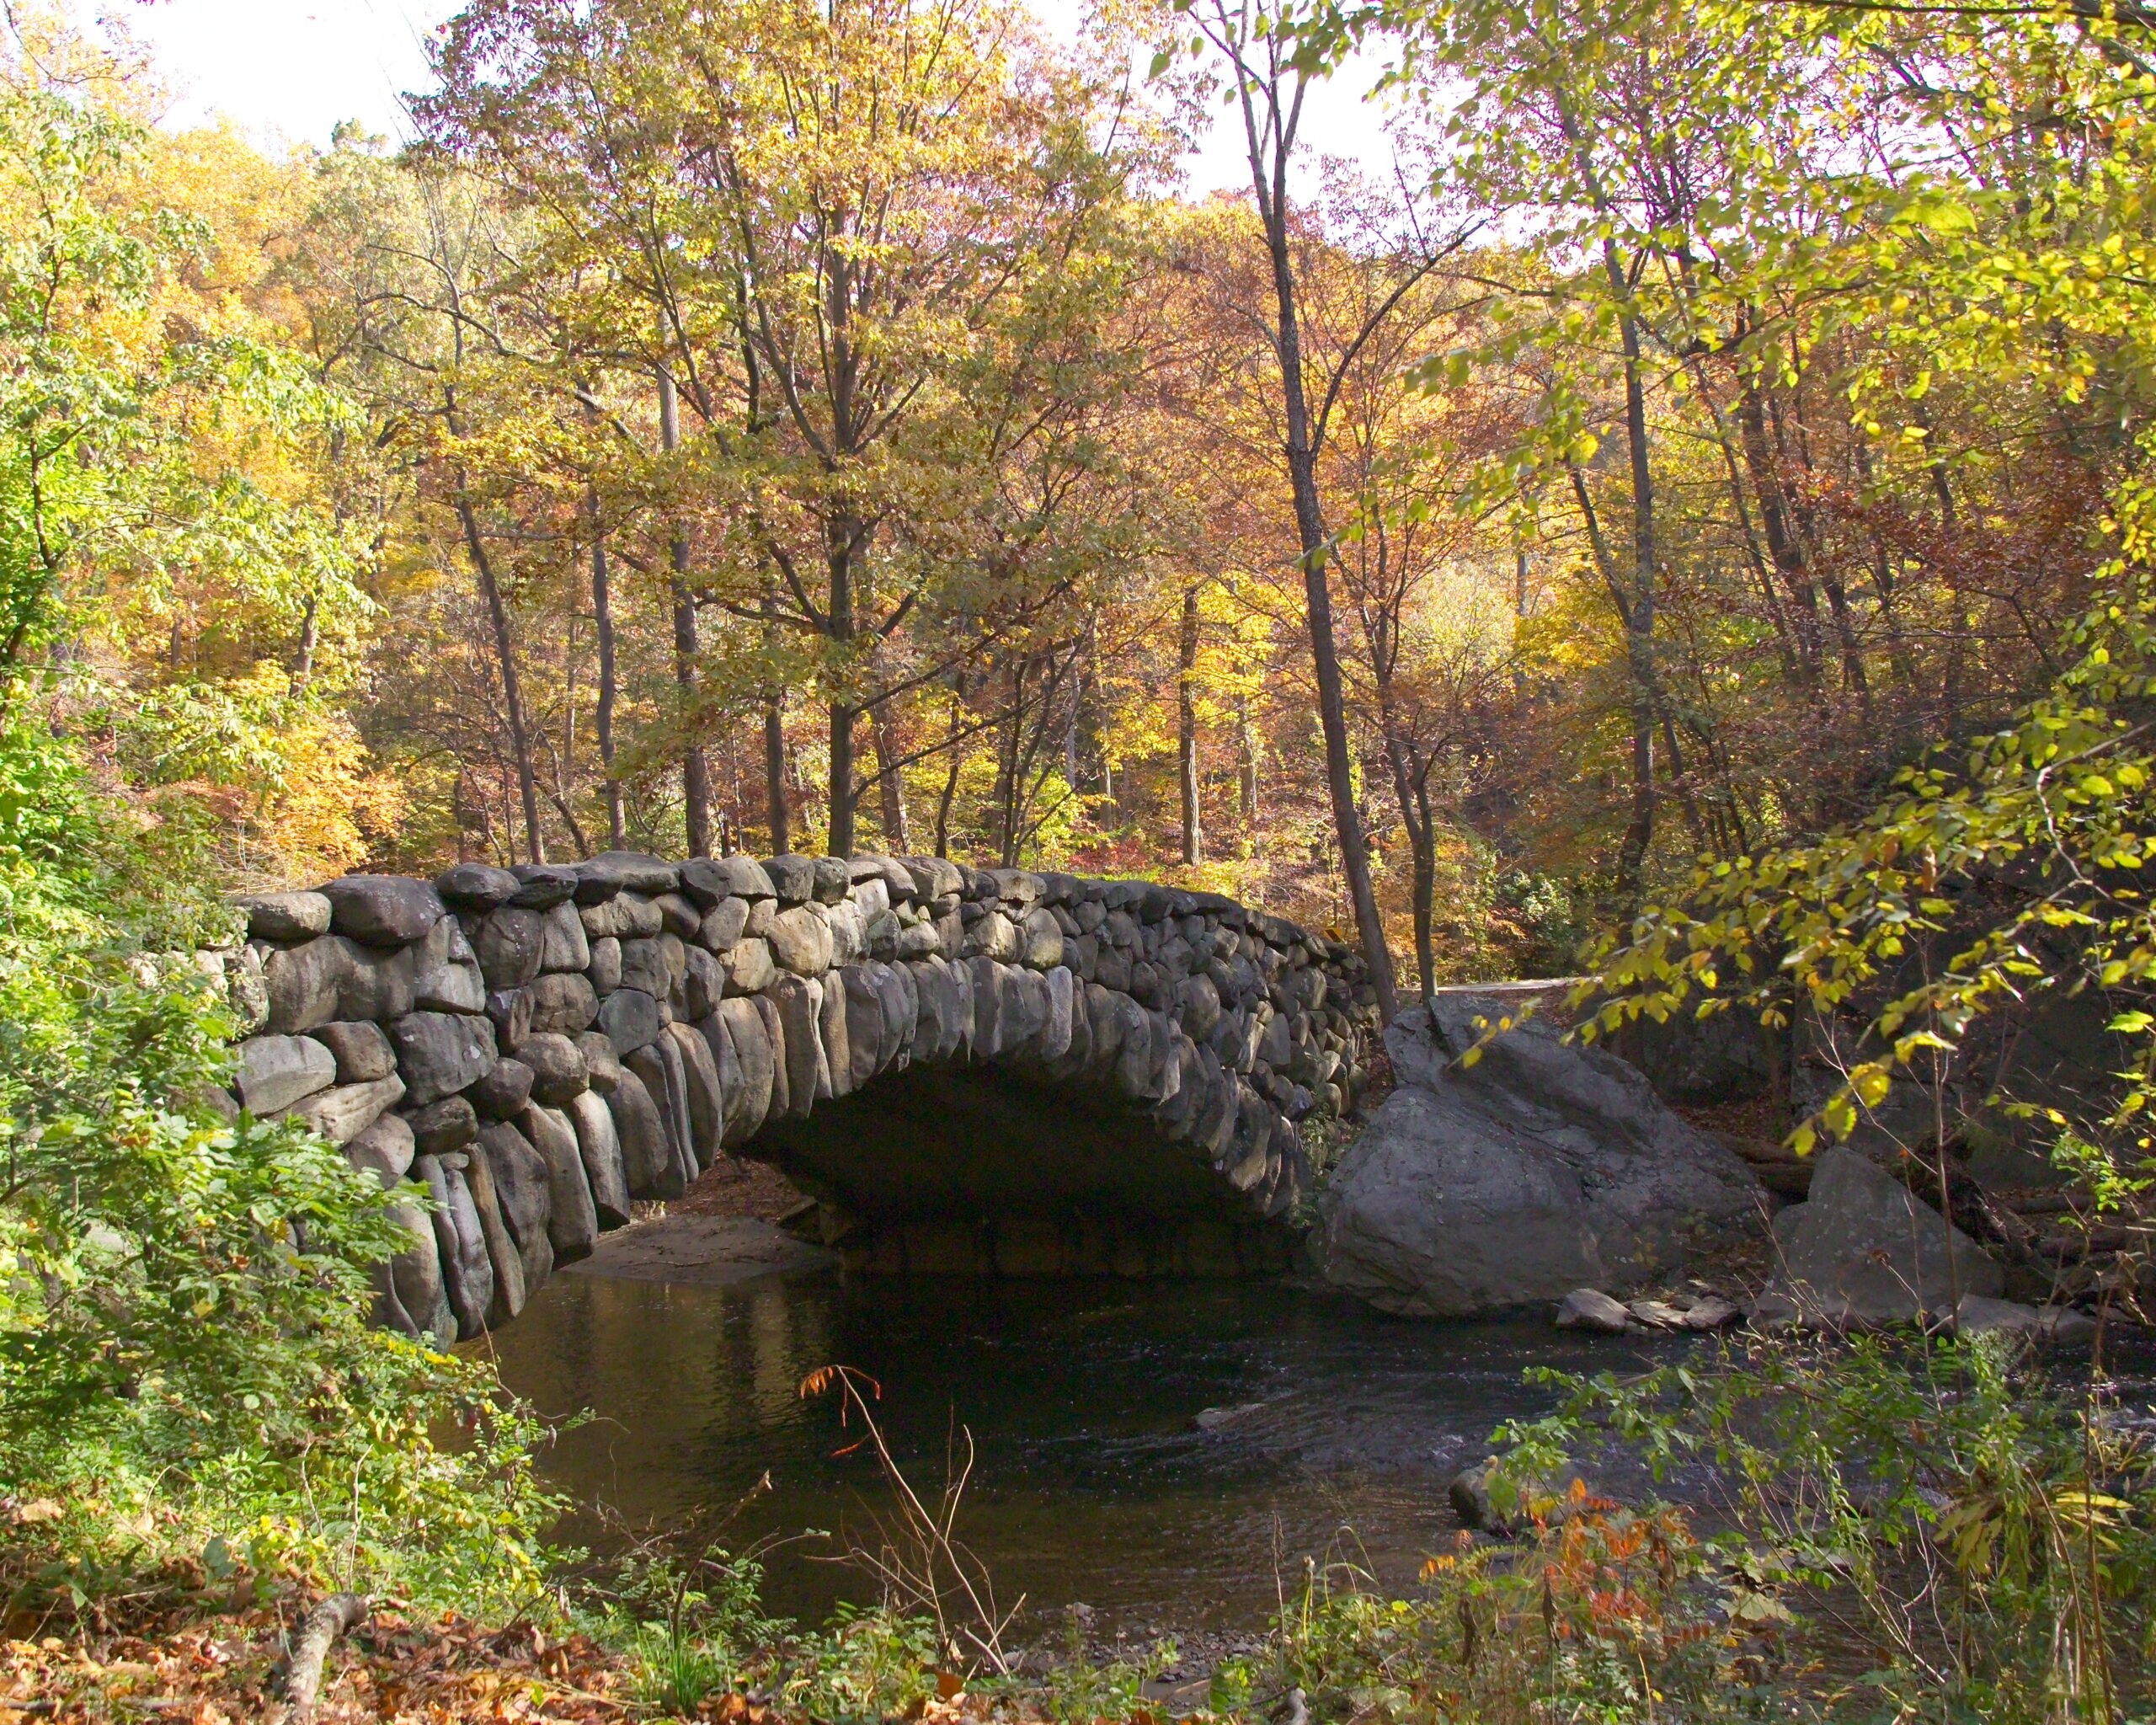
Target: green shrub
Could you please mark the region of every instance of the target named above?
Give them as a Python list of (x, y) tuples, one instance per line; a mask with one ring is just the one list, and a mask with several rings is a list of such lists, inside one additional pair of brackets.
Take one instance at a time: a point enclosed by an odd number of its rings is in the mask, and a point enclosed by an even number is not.
[(489, 1371), (371, 1327), (368, 1270), (400, 1242), (376, 1183), (296, 1124), (224, 1119), (194, 1098), (230, 1074), (232, 1018), (192, 956), (198, 943), (232, 932), (201, 861), (177, 835), (92, 793), (68, 749), (33, 721), (0, 729), (0, 1493), (13, 1506), (0, 1547), (18, 1610), (70, 1598), (81, 1607), (119, 1578), (155, 1573), (203, 1585), (282, 1571), (323, 1584), (372, 1586), (471, 1610), (522, 1601), (542, 1582), (538, 1530), (553, 1513), (530, 1471), (536, 1426), (499, 1393)]

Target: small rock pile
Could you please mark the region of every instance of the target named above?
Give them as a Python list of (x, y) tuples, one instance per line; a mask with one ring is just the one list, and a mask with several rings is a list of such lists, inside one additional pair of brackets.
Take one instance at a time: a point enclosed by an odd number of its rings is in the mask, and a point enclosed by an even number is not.
[(381, 1285), (382, 1318), (408, 1332), (468, 1337), (513, 1317), (556, 1265), (590, 1253), (597, 1232), (627, 1221), (633, 1199), (679, 1197), (718, 1152), (909, 1063), (1004, 1062), (1052, 1079), (1111, 1090), (1169, 1141), (1189, 1145), (1257, 1216), (1283, 1215), (1308, 1181), (1297, 1122), (1352, 1107), (1374, 1001), (1358, 959), (1343, 947), (1217, 895), (1014, 870), (978, 871), (936, 858), (731, 857), (676, 862), (611, 852), (573, 866), (458, 864), (430, 882), (367, 874), (243, 900), (249, 937), (240, 948), (205, 955), (248, 1026), (231, 1106), (305, 1120), (392, 1189), (410, 1178), (434, 1195), (437, 1213), (398, 1207), (414, 1240)]
[(2059, 1343), (2084, 1341), (2094, 1332), (2094, 1319), (2067, 1306), (2040, 1307), (2004, 1299), (2006, 1271), (1995, 1257), (1858, 1149), (1835, 1145), (1814, 1154), (1807, 1200), (1781, 1210), (1772, 1226), (1773, 1272), (1748, 1311), (1709, 1290), (1678, 1305), (1673, 1301), (1638, 1297), (1624, 1302), (1593, 1288), (1576, 1289), (1559, 1302), (1554, 1322), (1560, 1327), (1610, 1335), (1657, 1329), (1719, 1330), (1746, 1316), (1756, 1329), (1862, 1330), (1913, 1324), (1969, 1335), (1999, 1333)]
[(1701, 1290), (1684, 1298), (1681, 1306), (1674, 1300), (1640, 1297), (1624, 1302), (1594, 1289), (1577, 1289), (1567, 1294), (1559, 1304), (1554, 1321), (1557, 1327), (1605, 1334), (1620, 1334), (1639, 1331), (1674, 1331), (1710, 1332), (1726, 1328), (1744, 1316), (1738, 1304), (1711, 1290)]

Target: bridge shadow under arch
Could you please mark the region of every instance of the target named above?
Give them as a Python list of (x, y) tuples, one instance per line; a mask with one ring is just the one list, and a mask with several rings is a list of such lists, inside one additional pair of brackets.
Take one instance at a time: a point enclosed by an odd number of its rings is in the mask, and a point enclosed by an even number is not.
[(858, 1274), (883, 1274), (1222, 1276), (1276, 1274), (1292, 1265), (1295, 1234), (1284, 1219), (1260, 1217), (1193, 1143), (1171, 1140), (1109, 1085), (1054, 1078), (1008, 1064), (937, 1064), (883, 1073), (852, 1095), (819, 1101), (808, 1118), (771, 1122), (736, 1153), (771, 1163), (818, 1202), (817, 1231)]

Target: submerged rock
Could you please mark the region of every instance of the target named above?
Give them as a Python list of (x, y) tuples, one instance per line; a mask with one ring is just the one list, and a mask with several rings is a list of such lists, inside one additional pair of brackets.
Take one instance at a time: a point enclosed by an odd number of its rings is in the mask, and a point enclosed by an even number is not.
[(1474, 1531), (1500, 1535), (1513, 1534), (1533, 1519), (1555, 1528), (1570, 1518), (1576, 1506), (1587, 1494), (1586, 1483), (1577, 1470), (1566, 1465), (1550, 1477), (1506, 1477), (1498, 1458), (1492, 1457), (1454, 1476), (1448, 1487), (1448, 1498), (1463, 1525)]

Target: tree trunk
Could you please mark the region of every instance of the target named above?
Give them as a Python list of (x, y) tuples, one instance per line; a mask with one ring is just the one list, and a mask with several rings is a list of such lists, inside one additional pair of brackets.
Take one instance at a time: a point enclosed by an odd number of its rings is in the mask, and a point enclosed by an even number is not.
[(610, 848), (625, 848), (626, 839), (622, 788), (615, 770), (616, 750), (614, 720), (618, 693), (618, 677), (611, 597), (611, 581), (603, 536), (598, 531), (595, 494), (593, 499), (594, 531), (591, 556), (591, 585), (598, 655), (598, 683), (595, 728), (602, 771)]
[(525, 820), (529, 861), (537, 863), (546, 861), (544, 839), (539, 820), (536, 782), (505, 602), (482, 538), (474, 512), (464, 491), (469, 478), (460, 469), (456, 508), (492, 623)]
[[(1604, 569), (1625, 627), (1628, 666), (1633, 686), (1631, 759), (1633, 792), (1631, 815), (1620, 846), (1616, 886), (1628, 911), (1636, 911), (1643, 889), (1645, 860), (1652, 844), (1655, 814), (1654, 730), (1659, 701), (1653, 647), (1656, 600), (1654, 505), (1646, 411), (1640, 324), (1625, 260), (1614, 239), (1604, 234), (1599, 259), (1618, 318), (1624, 362), (1625, 425), (1633, 510), (1633, 556), (1628, 592), (1620, 591), (1605, 560)], [(1572, 147), (1589, 205), (1606, 218), (1611, 205), (1578, 116), (1561, 95), (1558, 108), (1559, 127)], [(1574, 488), (1584, 501), (1584, 483), (1575, 470)]]
[(1178, 769), (1182, 820), (1182, 862), (1187, 868), (1204, 860), (1195, 697), (1195, 682), (1200, 622), (1198, 586), (1187, 586), (1182, 598), (1178, 656)]
[[(1633, 686), (1631, 762), (1633, 785), (1632, 813), (1620, 847), (1617, 886), (1628, 912), (1636, 910), (1644, 888), (1645, 860), (1652, 841), (1656, 808), (1654, 738), (1658, 694), (1653, 641), (1656, 606), (1654, 505), (1645, 409), (1643, 368), (1638, 319), (1628, 308), (1619, 314), (1620, 337), (1625, 359), (1625, 419), (1633, 519), (1632, 588), (1625, 617), (1628, 665)], [(1625, 280), (1614, 245), (1605, 243), (1604, 261), (1614, 292), (1623, 294)]]
[(897, 764), (903, 752), (887, 700), (876, 703), (871, 709), (872, 740), (876, 754), (881, 818), (887, 853), (904, 856), (910, 850), (902, 777)]
[(1267, 227), (1279, 317), (1279, 355), (1285, 395), (1288, 457), (1304, 575), (1306, 612), (1325, 745), (1326, 776), (1344, 874), (1381, 1017), (1387, 1023), (1397, 1014), (1396, 983), (1375, 902), (1360, 814), (1355, 805), (1343, 688), (1333, 625), (1328, 573), (1331, 553), (1322, 517), (1303, 377), (1295, 280), (1286, 229), (1283, 204), (1277, 203)]
[[(681, 693), (686, 740), (681, 755), (686, 845), (691, 857), (707, 857), (711, 852), (711, 792), (708, 761), (702, 744), (696, 739), (702, 724), (697, 697), (699, 643), (696, 609), (688, 579), (690, 550), (686, 532), (677, 518), (669, 541), (676, 680)], [(663, 449), (671, 455), (680, 448), (677, 389), (671, 371), (662, 366), (658, 373), (660, 436)]]
[(1257, 852), (1257, 830), (1259, 818), (1259, 774), (1261, 764), (1261, 740), (1247, 696), (1238, 699), (1241, 756), (1239, 765), (1239, 815), (1246, 834), (1246, 855), (1255, 857)]
[(1790, 528), (1785, 494), (1768, 441), (1764, 403), (1757, 385), (1748, 378), (1740, 384), (1737, 414), (1742, 459), (1759, 505), (1762, 528), (1769, 556), (1793, 603), (1790, 614), (1805, 681), (1817, 683), (1821, 675), (1821, 629), (1817, 595), (1801, 548)]
[(948, 858), (950, 817), (963, 765), (959, 735), (962, 727), (963, 675), (961, 671), (953, 689), (951, 702), (946, 779), (938, 799), (935, 830), (935, 855), (939, 858)]
[(790, 854), (789, 817), (785, 782), (785, 749), (782, 705), (776, 697), (766, 702), (764, 721), (765, 767), (771, 855)]
[(840, 857), (851, 855), (854, 842), (855, 783), (853, 725), (856, 709), (849, 703), (835, 699), (829, 707), (830, 732), (830, 821), (825, 854)]
[[(291, 679), (295, 693), (304, 691), (312, 678), (315, 654), (318, 649), (319, 630), (318, 622), (319, 592), (311, 592), (307, 599)], [(178, 641), (179, 619), (174, 619), (174, 640)]]
[[(849, 700), (835, 697), (829, 702), (829, 824), (826, 853), (834, 856), (851, 856), (855, 841), (855, 805), (857, 791), (854, 763), (854, 724), (857, 709)], [(859, 528), (850, 514), (842, 510), (830, 523), (826, 545), (830, 579), (829, 636), (840, 650), (841, 676), (848, 667), (846, 663), (855, 632), (852, 559)]]

